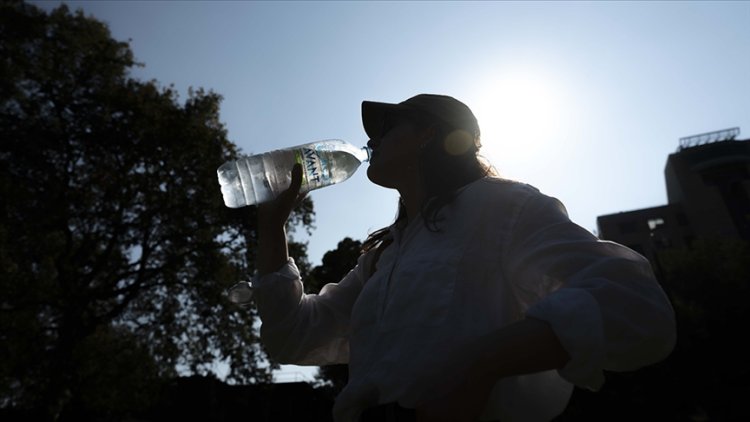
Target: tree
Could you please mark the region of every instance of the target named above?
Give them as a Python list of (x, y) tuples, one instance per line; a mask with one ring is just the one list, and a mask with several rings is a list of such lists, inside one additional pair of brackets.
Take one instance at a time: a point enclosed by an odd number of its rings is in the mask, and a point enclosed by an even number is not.
[[(362, 243), (347, 237), (339, 242), (336, 249), (326, 252), (322, 259), (322, 265), (315, 267), (310, 273), (305, 282), (305, 289), (307, 293), (318, 293), (326, 283), (334, 283), (340, 281), (350, 270), (354, 268), (360, 255)], [(341, 391), (348, 381), (348, 365), (344, 364), (320, 366), (316, 377), (321, 381), (330, 385), (332, 394), (336, 395)]]
[[(0, 198), (0, 288), (3, 294), (0, 304), (0, 408), (36, 409), (51, 419), (82, 409), (108, 415), (121, 410), (116, 403), (144, 404), (154, 380), (185, 374), (212, 374), (216, 360), (229, 364), (229, 382), (269, 382), (274, 366), (257, 365), (267, 359), (253, 328), (254, 311), (236, 309), (223, 295), (225, 289), (254, 270), (255, 207), (231, 210), (223, 206), (215, 169), (239, 153), (219, 119), (220, 95), (198, 89), (181, 105), (173, 88), (160, 88), (155, 81), (139, 81), (130, 76), (130, 69), (137, 65), (127, 43), (113, 40), (105, 24), (61, 6), (48, 14), (29, 4), (0, 2)], [(289, 225), (310, 227), (314, 215), (309, 199), (297, 209)], [(305, 245), (292, 243), (298, 262), (305, 263)]]

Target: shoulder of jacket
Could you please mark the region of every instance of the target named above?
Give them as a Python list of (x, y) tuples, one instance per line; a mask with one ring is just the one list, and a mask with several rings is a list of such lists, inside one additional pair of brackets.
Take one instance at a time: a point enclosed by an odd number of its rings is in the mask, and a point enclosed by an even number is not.
[(488, 176), (479, 181), (479, 189), (482, 194), (488, 194), (511, 195), (520, 198), (536, 196), (544, 196), (539, 189), (529, 184), (509, 179)]

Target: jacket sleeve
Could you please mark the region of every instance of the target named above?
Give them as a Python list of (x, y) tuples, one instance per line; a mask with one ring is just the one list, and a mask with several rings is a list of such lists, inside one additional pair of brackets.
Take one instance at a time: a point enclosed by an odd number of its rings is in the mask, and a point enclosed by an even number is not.
[(291, 258), (280, 270), (253, 281), (254, 299), (262, 322), (261, 329), (261, 340), (273, 358), (281, 363), (304, 365), (322, 365), (348, 362), (349, 353), (348, 336), (351, 310), (364, 284), (365, 270), (372, 258), (371, 254), (365, 254), (359, 258), (357, 266), (339, 282), (325, 285), (318, 294), (304, 294), (303, 284), (296, 266)]
[(668, 299), (658, 283), (648, 261), (642, 256), (619, 244), (600, 240), (586, 230), (570, 221), (563, 205), (555, 199), (539, 194), (530, 197), (518, 211), (506, 251), (505, 270), (521, 302), (526, 304), (526, 316), (546, 321), (552, 328), (571, 358), (567, 365), (559, 371), (561, 376), (575, 385), (597, 391), (604, 383), (604, 371), (630, 371), (659, 361), (671, 354), (676, 338), (674, 312)]

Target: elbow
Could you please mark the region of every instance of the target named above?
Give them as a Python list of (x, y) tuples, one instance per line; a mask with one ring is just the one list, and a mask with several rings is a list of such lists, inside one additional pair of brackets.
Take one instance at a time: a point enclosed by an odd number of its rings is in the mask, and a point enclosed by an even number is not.
[(658, 363), (668, 358), (675, 348), (677, 336), (674, 318), (665, 318), (657, 323), (651, 324), (647, 330), (638, 331), (632, 334), (630, 341), (626, 340), (630, 336), (626, 336), (622, 339), (627, 342), (620, 348), (616, 348), (622, 351), (608, 360), (610, 363), (606, 369), (617, 371), (633, 371), (651, 365)]
[(261, 328), (261, 341), (269, 357), (274, 361), (281, 364), (296, 364), (299, 359), (299, 357), (294, 354), (294, 349), (288, 346), (286, 339), (286, 336), (280, 336), (275, 333), (271, 332), (262, 325)]
[(293, 364), (292, 357), (285, 353), (283, 347), (274, 347), (271, 343), (263, 342), (264, 346), (269, 358), (273, 361), (282, 364)]
[(671, 354), (675, 347), (677, 339), (676, 320), (674, 311), (670, 303), (667, 301), (665, 306), (662, 307), (660, 315), (655, 317), (649, 333), (645, 336), (647, 343), (646, 349), (650, 350), (651, 360), (648, 364), (656, 363), (665, 359)]
[(637, 360), (638, 367), (643, 367), (658, 363), (668, 358), (674, 349), (676, 342), (676, 335), (674, 330), (666, 330), (659, 335), (645, 339), (644, 344), (642, 345), (640, 353), (637, 352), (633, 354), (639, 357)]
[(675, 348), (677, 340), (676, 318), (674, 310), (668, 298), (661, 289), (657, 289), (649, 300), (643, 301), (642, 306), (637, 307), (638, 311), (633, 314), (633, 319), (630, 326), (631, 334), (622, 336), (623, 340), (628, 341), (634, 346), (630, 348), (626, 347), (624, 349), (629, 351), (630, 357), (625, 357), (625, 361), (630, 361), (634, 369), (658, 363), (669, 357)]
[(654, 338), (655, 347), (654, 348), (654, 363), (664, 360), (673, 352), (677, 342), (676, 325), (674, 314), (671, 314), (669, 318), (666, 318), (661, 328), (657, 333), (658, 339)]
[(287, 365), (298, 365), (302, 364), (300, 357), (294, 354), (288, 352), (289, 348), (274, 348), (266, 347), (266, 351), (268, 352), (268, 357), (275, 362), (280, 364)]
[(663, 333), (657, 337), (646, 338), (639, 348), (632, 355), (633, 362), (632, 367), (627, 369), (631, 370), (635, 370), (658, 363), (668, 358), (674, 349), (676, 342), (676, 335), (674, 331), (671, 331)]

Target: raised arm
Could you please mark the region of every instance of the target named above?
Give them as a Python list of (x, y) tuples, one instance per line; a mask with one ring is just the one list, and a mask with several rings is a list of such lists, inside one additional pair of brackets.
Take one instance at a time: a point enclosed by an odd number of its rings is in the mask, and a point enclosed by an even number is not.
[(302, 169), (300, 164), (296, 164), (291, 171), (291, 183), (289, 188), (283, 192), (275, 200), (258, 205), (258, 235), (259, 239), (257, 268), (258, 274), (262, 276), (276, 271), (288, 261), (288, 248), (285, 227), (287, 221), (296, 203), (303, 198), (299, 195), (302, 178)]
[(360, 292), (366, 276), (363, 268), (369, 268), (362, 263), (371, 259), (369, 255), (361, 256), (357, 266), (341, 282), (326, 284), (318, 295), (306, 295), (298, 269), (288, 254), (285, 224), (296, 202), (300, 200), (301, 167), (297, 165), (293, 168), (291, 186), (274, 200), (259, 206), (258, 215), (259, 232), (258, 275), (253, 281), (255, 302), (262, 322), (261, 331), (262, 341), (273, 358), (282, 363), (321, 365), (335, 363), (344, 363), (348, 361), (348, 334), (351, 309)]

